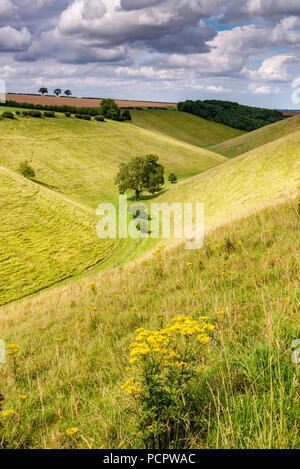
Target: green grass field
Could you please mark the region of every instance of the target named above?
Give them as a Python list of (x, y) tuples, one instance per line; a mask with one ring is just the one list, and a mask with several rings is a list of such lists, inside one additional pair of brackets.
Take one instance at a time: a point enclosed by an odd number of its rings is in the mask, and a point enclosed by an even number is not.
[(20, 118), (14, 121), (4, 120), (0, 122), (1, 133), (0, 138), (1, 147), (0, 164), (16, 172), (21, 161), (28, 160), (35, 170), (37, 180), (54, 188), (67, 197), (78, 202), (94, 208), (100, 203), (114, 198), (117, 193), (117, 188), (114, 184), (114, 179), (121, 161), (128, 161), (131, 157), (153, 153), (159, 156), (166, 169), (166, 173), (175, 172), (179, 178), (199, 173), (215, 166), (227, 159), (208, 150), (196, 147), (163, 135), (157, 135), (136, 127), (116, 122), (109, 121), (104, 123), (82, 121), (64, 118), (46, 119)]
[(136, 126), (158, 134), (164, 134), (168, 136), (199, 147), (205, 147), (217, 144), (244, 134), (244, 132), (226, 126), (221, 124), (214, 123), (187, 113), (177, 111), (153, 110), (134, 110), (129, 112), (131, 112), (132, 118), (132, 123)]
[[(117, 188), (113, 182), (120, 162), (140, 154), (154, 153), (159, 155), (168, 172), (175, 172), (180, 179), (203, 171), (223, 162), (225, 158), (209, 151), (163, 136), (155, 135), (138, 128), (115, 122), (85, 122), (74, 119), (68, 119), (63, 116), (52, 119), (19, 118), (14, 120), (2, 120), (0, 124), (1, 134), (0, 138), (1, 146), (0, 165), (16, 173), (21, 162), (27, 159), (36, 172), (35, 182), (27, 182), (19, 175), (14, 179), (3, 171), (0, 174), (0, 184), (2, 200), (1, 215), (5, 222), (5, 236), (1, 239), (0, 286), (0, 304), (19, 298), (80, 272), (109, 255), (112, 263), (127, 258), (129, 252), (134, 243), (130, 240), (123, 242), (100, 243), (96, 235), (96, 219), (95, 209), (101, 202), (114, 201), (117, 197)], [(74, 202), (80, 204), (81, 215), (74, 221)], [(111, 258), (110, 253), (119, 245), (119, 251)], [(32, 198), (27, 195), (23, 187), (28, 187), (28, 193), (37, 194)], [(80, 226), (84, 219), (88, 220), (89, 226)], [(144, 243), (139, 246), (139, 251), (143, 249)], [(9, 176), (10, 184), (6, 183)], [(78, 237), (83, 229), (83, 235)]]
[(234, 157), (242, 154), (286, 136), (292, 133), (300, 130), (300, 115), (292, 117), (241, 136), (235, 139), (218, 144), (212, 147), (212, 150), (229, 157)]
[(201, 202), (205, 204), (206, 226), (211, 226), (237, 217), (250, 210), (261, 207), (273, 199), (277, 199), (287, 194), (294, 194), (300, 182), (300, 160), (299, 156), (300, 140), (300, 131), (277, 140), (224, 163), (217, 167), (174, 186), (157, 198), (157, 202)]
[[(145, 327), (155, 330), (175, 316), (186, 314), (196, 319), (205, 314), (216, 327), (211, 342), (196, 359), (201, 370), (194, 381), (194, 398), (185, 404), (186, 418), (192, 421), (184, 448), (263, 448), (298, 448), (300, 443), (297, 421), (299, 398), (297, 387), (297, 367), (291, 360), (291, 343), (299, 337), (299, 219), (295, 200), (288, 201), (231, 224), (225, 224), (206, 238), (206, 247), (200, 251), (186, 251), (183, 246), (167, 252), (163, 251), (153, 259), (97, 275), (92, 281), (74, 282), (2, 310), (0, 318), (1, 339), (20, 348), (18, 352), (8, 357), (7, 365), (1, 365), (0, 388), (5, 398), (3, 410), (14, 410), (14, 414), (1, 418), (1, 448), (139, 448), (143, 446), (136, 431), (140, 414), (120, 388), (128, 377), (129, 346), (136, 328)], [(79, 429), (74, 436), (66, 436), (66, 430), (74, 427)]]
[(101, 240), (96, 237), (96, 226), (94, 213), (80, 206), (65, 199), (52, 191), (33, 183), (10, 171), (0, 167), (0, 216), (2, 221), (0, 251), (0, 305), (25, 296), (77, 274), (105, 258), (119, 245), (116, 240)]
[[(138, 427), (142, 410), (120, 389), (133, 372), (129, 366), (130, 348), (137, 327), (157, 330), (177, 316), (188, 316), (197, 320), (206, 315), (215, 327), (211, 340), (196, 356), (197, 373), (191, 380), (189, 391), (191, 399), (183, 399), (183, 412), (187, 430), (185, 438), (167, 446), (196, 449), (224, 448), (231, 449), (299, 448), (298, 420), (299, 416), (298, 365), (293, 363), (291, 346), (300, 334), (299, 301), (299, 202), (296, 196), (300, 181), (300, 132), (294, 119), (281, 122), (282, 127), (291, 121), (294, 131), (277, 130), (278, 138), (258, 146), (255, 136), (255, 148), (233, 159), (228, 159), (201, 147), (200, 140), (186, 143), (195, 134), (188, 115), (170, 111), (167, 115), (187, 116), (186, 127), (175, 119), (163, 128), (159, 117), (156, 124), (131, 123), (107, 123), (84, 122), (60, 116), (53, 120), (24, 118), (0, 121), (0, 212), (4, 233), (0, 245), (0, 305), (52, 286), (47, 290), (1, 308), (0, 321), (1, 339), (8, 345), (7, 362), (0, 365), (0, 392), (4, 397), (0, 411), (0, 449), (55, 448), (144, 448), (145, 444)], [(168, 173), (175, 172), (182, 181), (174, 185), (166, 184), (165, 191), (154, 198), (155, 202), (204, 202), (206, 237), (203, 249), (190, 251), (178, 242), (163, 247), (162, 241), (100, 240), (95, 235), (95, 207), (103, 201), (116, 201), (117, 192), (113, 180), (119, 164), (135, 155), (158, 154)], [(16, 173), (19, 163), (27, 159), (36, 171), (35, 181), (28, 181)], [(101, 260), (106, 270), (102, 272), (86, 269)], [(213, 130), (207, 128), (206, 141), (213, 137)], [(263, 131), (274, 136), (273, 125)], [(176, 124), (183, 131), (175, 136)], [(146, 195), (145, 203), (149, 205), (152, 199)], [(53, 285), (67, 278), (61, 286)], [(235, 140), (248, 138), (248, 134)]]

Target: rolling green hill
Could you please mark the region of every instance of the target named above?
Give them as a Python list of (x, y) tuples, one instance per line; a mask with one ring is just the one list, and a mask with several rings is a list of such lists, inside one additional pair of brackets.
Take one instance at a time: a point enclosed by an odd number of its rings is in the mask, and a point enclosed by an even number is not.
[(54, 119), (44, 119), (22, 118), (14, 120), (0, 120), (0, 141), (1, 147), (0, 164), (16, 172), (21, 161), (28, 160), (35, 171), (37, 180), (49, 186), (75, 201), (96, 208), (100, 202), (113, 199), (117, 193), (117, 188), (114, 184), (114, 179), (120, 163), (138, 155), (157, 154), (165, 167), (167, 174), (173, 172), (180, 178), (199, 173), (222, 163), (226, 158), (205, 149), (199, 148), (163, 135), (158, 135), (135, 126), (129, 126), (123, 123), (109, 121), (104, 123), (82, 121), (72, 118), (58, 117)]
[(216, 168), (182, 182), (166, 191), (163, 195), (157, 198), (157, 202), (201, 202), (205, 203), (206, 222), (207, 226), (222, 222), (243, 214), (252, 209), (257, 209), (273, 198), (279, 198), (286, 193), (295, 193), (300, 182), (300, 160), (299, 156), (300, 140), (300, 130), (226, 162)]
[(234, 157), (242, 154), (278, 139), (300, 130), (300, 115), (298, 115), (262, 128), (225, 142), (216, 145), (212, 147), (212, 150), (229, 157)]
[(1, 225), (0, 260), (0, 305), (23, 297), (81, 272), (105, 258), (117, 247), (117, 242), (113, 240), (101, 240), (97, 238), (95, 216), (93, 212), (67, 200), (52, 191), (27, 180), (20, 176), (0, 166), (0, 211)]
[(244, 134), (243, 131), (238, 130), (197, 117), (187, 113), (177, 111), (155, 110), (131, 110), (132, 122), (134, 125), (159, 134), (163, 134), (188, 143), (198, 146), (203, 147), (217, 144)]
[[(115, 258), (109, 256), (118, 246), (117, 259), (125, 257), (133, 242), (100, 242), (96, 235), (96, 215), (94, 210), (101, 202), (114, 200), (118, 193), (114, 180), (120, 162), (139, 154), (157, 153), (169, 172), (175, 172), (180, 178), (203, 171), (225, 161), (224, 157), (170, 138), (153, 134), (133, 126), (112, 122), (101, 123), (80, 121), (59, 116), (55, 119), (44, 119), (22, 118), (0, 121), (0, 142), (1, 146), (0, 165), (1, 218), (5, 221), (4, 232), (0, 244), (0, 304), (20, 298), (81, 272), (107, 257), (114, 263)], [(16, 174), (20, 163), (27, 159), (37, 174), (33, 183)]]
[[(183, 178), (195, 172), (206, 171), (172, 186), (155, 198), (155, 202), (205, 202), (207, 234), (203, 250), (188, 251), (183, 244), (167, 250), (162, 247), (140, 261), (100, 273), (90, 273), (88, 278), (73, 279), (65, 285), (1, 308), (0, 321), (1, 338), (8, 346), (7, 362), (0, 365), (0, 390), (4, 398), (0, 415), (0, 449), (55, 448), (145, 448), (144, 439), (139, 428), (141, 405), (120, 389), (134, 372), (135, 363), (129, 363), (131, 345), (137, 328), (157, 331), (182, 314), (201, 322), (205, 316), (214, 327), (210, 340), (194, 357), (192, 378), (188, 393), (184, 395), (185, 383), (181, 383), (179, 394), (184, 417), (183, 434), (175, 443), (179, 448), (284, 449), (299, 448), (297, 369), (291, 358), (291, 345), (299, 336), (299, 217), (295, 195), (300, 182), (300, 130), (229, 160), (202, 149), (135, 126), (109, 122), (101, 124), (64, 119), (38, 121), (27, 118), (12, 122), (0, 122), (1, 164), (16, 171), (19, 162), (28, 159), (36, 171), (40, 183), (28, 181), (10, 170), (0, 167), (0, 214), (3, 226), (0, 251), (0, 298), (14, 299), (19, 292), (25, 295), (84, 269), (111, 253), (118, 246), (110, 241), (96, 241), (94, 207), (104, 199), (113, 199), (117, 193), (111, 181), (119, 162), (137, 154), (157, 153), (167, 168)], [(170, 372), (169, 397), (178, 395)], [(170, 418), (166, 413), (165, 428), (169, 430)], [(150, 422), (143, 432), (153, 431)], [(181, 333), (181, 342), (188, 339)], [(166, 365), (162, 358), (160, 369)]]

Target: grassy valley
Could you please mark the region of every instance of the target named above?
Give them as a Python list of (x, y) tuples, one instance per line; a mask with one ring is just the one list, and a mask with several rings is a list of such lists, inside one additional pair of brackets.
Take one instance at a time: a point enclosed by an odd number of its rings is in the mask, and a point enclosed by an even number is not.
[[(7, 345), (7, 364), (0, 364), (0, 390), (4, 398), (0, 415), (0, 448), (146, 448), (155, 423), (148, 413), (146, 420), (137, 386), (133, 392), (134, 375), (147, 357), (148, 338), (155, 338), (156, 353), (170, 353), (160, 343), (162, 330), (178, 317), (190, 321), (210, 321), (210, 339), (197, 346), (190, 371), (187, 355), (172, 365), (179, 370), (170, 372), (170, 387), (163, 396), (180, 403), (180, 414), (170, 407), (181, 420), (181, 433), (167, 444), (168, 448), (208, 449), (213, 448), (297, 448), (300, 444), (297, 424), (299, 400), (297, 364), (293, 362), (291, 346), (300, 333), (299, 306), (299, 200), (296, 192), (300, 182), (300, 131), (297, 119), (293, 118), (245, 135), (240, 132), (188, 114), (171, 111), (132, 111), (133, 123), (80, 121), (59, 116), (55, 119), (22, 119), (0, 122), (2, 150), (0, 160), (1, 219), (5, 221), (0, 251), (0, 300), (6, 303), (56, 283), (70, 275), (68, 282), (1, 308), (0, 319), (1, 338)], [(168, 174), (175, 172), (181, 181), (174, 185), (166, 184), (164, 191), (155, 197), (155, 202), (205, 202), (206, 242), (201, 250), (187, 251), (184, 244), (153, 241), (96, 240), (95, 231), (95, 209), (101, 201), (116, 201), (117, 189), (113, 182), (119, 163), (150, 152), (158, 155)], [(35, 168), (36, 178), (30, 182), (17, 173), (19, 164), (26, 159)], [(135, 330), (145, 330), (151, 333), (138, 348), (136, 365)], [(181, 381), (178, 389), (174, 388), (175, 378), (186, 368), (191, 374), (187, 384)], [(84, 271), (102, 259), (107, 269), (102, 272)], [(204, 147), (219, 143), (214, 150), (234, 157), (234, 152), (244, 152), (231, 160)], [(179, 330), (180, 341), (186, 342), (194, 332)], [(167, 361), (163, 357), (158, 370), (167, 369)], [(119, 267), (113, 268), (115, 257), (123, 259)], [(144, 201), (150, 206), (153, 199), (146, 194)], [(161, 396), (157, 393), (154, 404), (159, 406)], [(129, 396), (122, 388), (127, 381), (129, 388)], [(173, 419), (167, 415), (166, 431)], [(151, 442), (150, 448), (161, 446)]]
[(215, 123), (193, 115), (178, 111), (154, 110), (133, 110), (131, 113), (134, 125), (159, 134), (163, 134), (196, 146), (202, 147), (206, 147), (232, 139), (244, 134), (245, 132), (235, 129), (229, 127), (221, 124)]
[[(299, 401), (297, 390), (297, 369), (291, 358), (291, 344), (299, 335), (299, 222), (295, 199), (288, 199), (282, 203), (256, 213), (243, 220), (224, 225), (207, 236), (205, 247), (200, 251), (188, 251), (182, 246), (167, 252), (160, 250), (152, 259), (107, 272), (82, 282), (76, 282), (2, 310), (0, 318), (1, 335), (8, 344), (14, 344), (20, 349), (9, 357), (7, 365), (1, 365), (0, 389), (5, 397), (4, 409), (14, 409), (15, 414), (1, 424), (1, 444), (2, 448), (135, 448), (143, 446), (138, 428), (138, 415), (131, 399), (120, 389), (132, 372), (129, 368), (129, 347), (137, 328), (157, 329), (182, 313), (196, 319), (205, 315), (216, 328), (209, 343), (196, 358), (199, 371), (193, 382), (193, 399), (186, 402), (185, 412), (190, 423), (188, 434), (183, 444), (184, 448), (299, 448), (299, 434), (297, 428), (297, 408)], [(77, 428), (75, 436), (67, 436), (66, 431), (70, 428)]]
[(114, 184), (114, 179), (121, 161), (126, 161), (135, 156), (153, 153), (159, 156), (162, 163), (166, 169), (166, 173), (175, 172), (179, 178), (186, 177), (206, 170), (226, 161), (226, 158), (208, 150), (197, 147), (164, 135), (158, 135), (137, 127), (116, 122), (110, 121), (103, 123), (82, 121), (72, 118), (58, 117), (54, 119), (44, 119), (22, 118), (15, 120), (1, 120), (0, 125), (1, 132), (0, 136), (1, 148), (0, 164), (14, 171), (18, 171), (19, 163), (27, 159), (35, 170), (37, 180), (54, 188), (69, 198), (90, 207), (96, 208), (100, 202), (110, 200), (116, 196), (117, 188)]

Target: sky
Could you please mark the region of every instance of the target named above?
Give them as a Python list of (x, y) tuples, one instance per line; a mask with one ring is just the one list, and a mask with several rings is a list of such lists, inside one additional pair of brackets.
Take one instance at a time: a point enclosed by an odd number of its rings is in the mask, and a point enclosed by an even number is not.
[(37, 93), (41, 86), (47, 87), (52, 95), (54, 88), (71, 89), (74, 96), (178, 102), (188, 99), (223, 99), (261, 107), (300, 109), (300, 0), (0, 0), (0, 80), (5, 81), (7, 92)]

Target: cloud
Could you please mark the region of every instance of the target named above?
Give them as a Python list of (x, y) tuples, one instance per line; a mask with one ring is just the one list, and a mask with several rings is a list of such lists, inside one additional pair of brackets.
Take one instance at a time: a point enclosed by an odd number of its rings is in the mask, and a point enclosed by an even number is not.
[(16, 14), (16, 8), (12, 3), (10, 0), (0, 0), (0, 18), (3, 20), (12, 19), (10, 18), (15, 18)]
[(133, 44), (149, 50), (160, 52), (171, 52), (175, 50), (179, 50), (185, 53), (192, 53), (196, 51), (203, 51), (207, 49), (205, 42), (211, 39), (216, 33), (212, 26), (206, 26), (201, 20), (209, 15), (212, 10), (212, 6), (220, 4), (220, 0), (211, 0), (209, 7), (205, 1), (185, 0), (179, 0), (175, 5), (173, 0), (155, 1), (146, 2), (139, 3), (138, 9), (136, 1), (124, 1), (120, 4), (119, 0), (76, 0), (61, 14), (58, 26), (58, 30), (62, 36), (73, 36), (84, 42), (101, 47), (122, 44)]
[(287, 55), (281, 54), (265, 59), (257, 70), (245, 69), (244, 72), (247, 75), (254, 81), (260, 80), (265, 81), (289, 81), (290, 76), (288, 72), (288, 66), (296, 64), (299, 65), (300, 61), (300, 58), (293, 55)]
[(225, 12), (220, 21), (222, 23), (232, 23), (244, 21), (251, 21), (257, 18), (263, 18), (268, 21), (277, 21), (282, 18), (289, 16), (295, 16), (300, 15), (300, 4), (298, 0), (228, 0)]
[(31, 35), (27, 28), (24, 27), (19, 31), (9, 26), (0, 28), (0, 52), (11, 52), (22, 51), (27, 49), (31, 43)]
[(262, 85), (250, 84), (249, 86), (249, 90), (254, 94), (262, 94), (264, 95), (277, 94), (280, 92), (280, 88), (278, 87), (274, 87), (267, 85)]
[[(260, 104), (271, 97), (289, 95), (293, 78), (299, 76), (300, 44), (300, 0), (79, 0), (0, 0), (0, 78), (5, 77), (12, 88), (17, 84), (20, 91), (45, 83), (46, 86), (74, 87), (85, 95), (96, 93), (101, 96), (103, 90), (110, 90), (109, 95), (150, 98), (177, 99), (192, 97), (203, 99), (210, 94), (217, 96), (227, 95), (229, 99), (238, 100), (238, 96), (251, 100), (258, 96)], [(226, 23), (225, 28), (218, 23)]]

